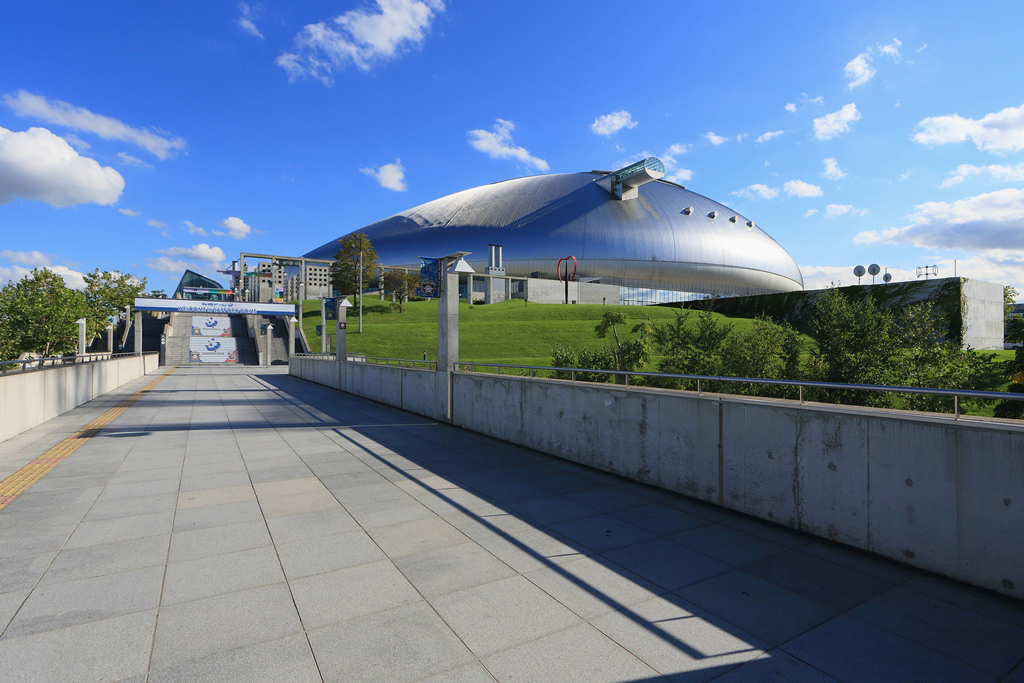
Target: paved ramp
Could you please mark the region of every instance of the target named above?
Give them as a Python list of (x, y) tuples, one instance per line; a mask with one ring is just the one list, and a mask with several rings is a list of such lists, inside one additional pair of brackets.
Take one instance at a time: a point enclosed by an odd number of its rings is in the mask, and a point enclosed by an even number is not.
[(674, 681), (831, 680), (1024, 681), (1024, 605), (721, 510), (295, 379), (277, 369), (181, 368), (153, 386), (153, 375), (0, 444), (0, 478), (23, 477), (49, 453), (71, 451), (0, 510), (0, 666), (4, 681)]

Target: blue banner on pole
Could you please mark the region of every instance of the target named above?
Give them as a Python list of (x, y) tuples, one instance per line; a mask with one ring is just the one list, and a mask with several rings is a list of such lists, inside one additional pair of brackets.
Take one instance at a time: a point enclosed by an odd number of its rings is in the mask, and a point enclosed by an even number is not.
[(333, 296), (324, 298), (325, 318), (329, 321), (336, 320), (337, 317), (336, 312), (336, 300)]
[(437, 297), (439, 288), (438, 269), (438, 263), (439, 259), (420, 257), (421, 264), (420, 273), (420, 285), (417, 294), (422, 297), (429, 298)]

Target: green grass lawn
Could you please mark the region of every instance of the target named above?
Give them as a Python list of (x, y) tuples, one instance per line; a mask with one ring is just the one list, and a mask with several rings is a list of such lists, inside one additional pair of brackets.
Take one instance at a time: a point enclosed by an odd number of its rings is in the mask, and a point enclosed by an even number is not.
[[(629, 316), (631, 329), (633, 323), (649, 316), (654, 322), (673, 320), (677, 310), (665, 307), (608, 306), (600, 305), (528, 304), (519, 299), (496, 304), (472, 306), (460, 301), (460, 360), (518, 365), (551, 366), (552, 349), (559, 344), (596, 349), (610, 345), (611, 339), (597, 339), (594, 330), (606, 310), (620, 310)], [(391, 307), (390, 302), (368, 297), (364, 300), (363, 333), (358, 333), (358, 306), (348, 309), (348, 352), (374, 357), (409, 359), (436, 359), (437, 343), (437, 300), (410, 302), (401, 314)], [(1013, 356), (1013, 351), (978, 351), (993, 358), (995, 365), (984, 382), (988, 390), (1005, 391), (1009, 385), (1003, 373), (1003, 364)], [(304, 304), (303, 327), (314, 352), (320, 352), (320, 337), (315, 336), (315, 328), (320, 322), (319, 300), (306, 300)], [(742, 331), (753, 323), (751, 319), (730, 317), (714, 314)], [(800, 329), (804, 355), (817, 348), (814, 339)], [(646, 370), (654, 371), (662, 356), (653, 356)], [(992, 405), (976, 408), (976, 414), (991, 415)], [(629, 330), (619, 329), (620, 336), (630, 337)]]
[[(594, 330), (606, 310), (618, 310), (627, 314), (631, 321), (626, 330), (619, 329), (620, 337), (630, 338), (631, 325), (649, 316), (655, 322), (675, 319), (676, 309), (662, 307), (544, 304), (531, 303), (527, 305), (520, 299), (495, 304), (470, 306), (467, 302), (460, 302), (459, 320), (460, 330), (460, 359), (465, 361), (492, 362), (521, 365), (551, 365), (553, 348), (559, 344), (597, 349), (609, 345), (612, 340), (596, 338)], [(437, 341), (437, 300), (410, 302), (402, 313), (392, 309), (389, 302), (367, 297), (364, 301), (364, 317), (363, 334), (358, 333), (358, 306), (348, 309), (348, 352), (380, 357), (421, 359), (425, 351), (429, 359), (436, 359)], [(319, 351), (320, 339), (315, 336), (315, 326), (320, 323), (319, 301), (305, 301), (303, 327), (314, 351)], [(729, 318), (715, 314), (733, 324), (739, 332), (751, 324), (751, 319)], [(810, 348), (815, 342), (804, 334), (805, 347)], [(661, 357), (653, 357), (648, 369), (654, 369)]]

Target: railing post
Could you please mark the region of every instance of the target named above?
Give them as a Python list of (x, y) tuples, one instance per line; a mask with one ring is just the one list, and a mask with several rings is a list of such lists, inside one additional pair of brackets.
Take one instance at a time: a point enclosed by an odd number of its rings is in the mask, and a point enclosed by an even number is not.
[(496, 366), (497, 375), (499, 375), (500, 377), (501, 371), (501, 367)]
[(699, 397), (702, 393), (702, 384), (700, 379), (697, 379), (697, 392)]
[(954, 395), (954, 420), (958, 420), (960, 415), (959, 398), (957, 395)]
[(799, 386), (799, 401), (802, 406), (805, 402), (804, 391), (804, 389), (803, 385)]
[(629, 387), (629, 376), (627, 373), (625, 376), (625, 386), (628, 387)]
[(576, 380), (576, 374), (575, 370), (572, 370), (571, 373), (571, 382), (575, 382)]

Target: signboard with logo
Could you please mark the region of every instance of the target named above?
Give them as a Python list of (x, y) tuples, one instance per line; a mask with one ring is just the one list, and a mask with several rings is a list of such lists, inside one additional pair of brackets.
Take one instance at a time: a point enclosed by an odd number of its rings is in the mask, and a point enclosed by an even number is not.
[(323, 299), (324, 303), (325, 317), (327, 321), (332, 321), (337, 319), (337, 310), (336, 306), (337, 300), (333, 297), (326, 297)]
[(232, 332), (229, 318), (222, 316), (193, 316), (191, 324), (192, 328), (192, 336), (220, 337), (225, 336), (231, 336)]
[(193, 313), (200, 315), (226, 315), (230, 314), (284, 316), (296, 315), (296, 306), (292, 304), (283, 304), (233, 301), (213, 301), (197, 300), (140, 298), (134, 299), (134, 309), (140, 311), (174, 312)]
[(193, 363), (238, 363), (238, 355), (235, 338), (231, 337), (197, 337), (190, 337), (189, 352), (189, 361)]

